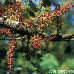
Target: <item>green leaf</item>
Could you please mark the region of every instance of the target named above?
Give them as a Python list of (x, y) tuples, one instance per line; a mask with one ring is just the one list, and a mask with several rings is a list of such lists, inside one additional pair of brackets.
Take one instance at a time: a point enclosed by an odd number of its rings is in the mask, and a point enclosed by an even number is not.
[(44, 55), (41, 59), (42, 59), (42, 63), (41, 61), (40, 65), (43, 70), (48, 69), (49, 70), (50, 69), (54, 69), (59, 66), (58, 62), (54, 55), (50, 54), (48, 54)]

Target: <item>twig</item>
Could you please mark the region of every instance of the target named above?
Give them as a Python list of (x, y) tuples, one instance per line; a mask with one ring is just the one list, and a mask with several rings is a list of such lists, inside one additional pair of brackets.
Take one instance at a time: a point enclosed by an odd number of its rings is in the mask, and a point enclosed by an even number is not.
[[(11, 40), (13, 38), (0, 38), (0, 40)], [(22, 40), (24, 38), (25, 40), (25, 37), (20, 38), (22, 37), (18, 37), (14, 39), (17, 40)]]
[(37, 22), (39, 15), (40, 15), (43, 2), (42, 3), (43, 0), (40, 1), (42, 2), (39, 2), (39, 7), (37, 13), (37, 15), (34, 22), (34, 27)]
[[(57, 40), (55, 40), (57, 36), (58, 35), (49, 35), (49, 37), (51, 37), (56, 36), (55, 38), (49, 41), (72, 41), (74, 40), (74, 33), (70, 34), (65, 34), (61, 35), (61, 38), (60, 35), (58, 36)], [(20, 37), (17, 37), (14, 39), (19, 40), (26, 39), (26, 37), (24, 36)], [(0, 40), (11, 40), (13, 38), (0, 38)], [(44, 38), (45, 38), (45, 37), (44, 36)], [(47, 37), (46, 36), (46, 38), (47, 38)]]

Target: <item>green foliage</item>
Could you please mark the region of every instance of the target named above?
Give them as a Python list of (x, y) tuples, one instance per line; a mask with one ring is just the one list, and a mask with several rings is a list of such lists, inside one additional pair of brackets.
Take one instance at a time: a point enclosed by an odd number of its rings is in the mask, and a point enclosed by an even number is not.
[(51, 54), (47, 54), (49, 53), (45, 54), (41, 59), (43, 60), (40, 62), (41, 70), (43, 73), (46, 72), (45, 74), (48, 74), (49, 70), (53, 70), (56, 69), (56, 71), (59, 66), (59, 64), (55, 56)]
[[(51, 54), (47, 54), (45, 55), (41, 58), (41, 59), (44, 61), (40, 63), (40, 65), (43, 69), (43, 70), (47, 69), (50, 70), (48, 69), (53, 69), (58, 66), (59, 66), (59, 65), (56, 58), (54, 58), (56, 57)], [(47, 60), (47, 61), (46, 62), (46, 60)]]

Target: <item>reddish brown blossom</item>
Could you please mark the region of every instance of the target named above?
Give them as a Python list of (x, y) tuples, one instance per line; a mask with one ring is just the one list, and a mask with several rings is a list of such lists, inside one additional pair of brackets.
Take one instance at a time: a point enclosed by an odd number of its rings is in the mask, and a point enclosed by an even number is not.
[(17, 45), (17, 41), (15, 41), (15, 36), (13, 36), (12, 40), (10, 42), (9, 48), (7, 61), (10, 74), (11, 72), (12, 74), (12, 72), (13, 68), (12, 70), (13, 64), (13, 62), (15, 51)]

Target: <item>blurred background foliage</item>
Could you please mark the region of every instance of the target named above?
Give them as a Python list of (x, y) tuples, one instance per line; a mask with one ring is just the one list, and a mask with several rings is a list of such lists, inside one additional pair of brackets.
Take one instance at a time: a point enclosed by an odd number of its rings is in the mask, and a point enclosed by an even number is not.
[[(24, 54), (21, 41), (18, 41), (18, 45), (16, 51), (14, 62), (13, 70), (13, 74), (49, 74), (49, 70), (73, 70), (74, 68), (74, 59), (72, 54), (71, 53), (70, 48), (67, 42), (66, 41), (62, 41), (56, 42), (46, 41), (41, 43), (41, 49), (38, 51), (34, 51), (35, 49), (31, 47), (29, 47), (33, 50), (32, 53), (35, 56), (33, 57), (32, 57), (30, 61), (23, 60), (26, 58), (21, 56), (25, 55)], [(21, 7), (22, 7), (25, 20), (35, 20), (36, 15), (37, 13), (37, 11), (36, 6), (37, 8), (39, 4), (39, 0), (34, 1), (34, 0), (31, 1), (31, 0), (30, 1), (29, 3), (28, 0), (26, 0), (26, 3), (24, 0), (20, 0), (22, 3)], [(0, 74), (9, 74), (7, 66), (7, 60), (8, 52), (7, 54), (9, 47), (8, 48), (9, 44), (9, 40), (0, 40)], [(64, 22), (63, 26), (64, 26), (62, 29), (61, 34), (66, 34), (73, 33), (74, 31), (74, 8), (72, 9), (68, 12), (65, 13), (62, 17)], [(47, 11), (50, 7), (52, 12), (53, 11), (55, 10), (55, 4), (60, 4), (61, 8), (68, 4), (72, 2), (72, 0), (43, 0), (44, 3), (42, 8), (41, 10), (41, 14), (45, 14), (47, 12), (43, 10), (47, 9)], [(50, 24), (48, 28), (47, 26), (44, 30), (49, 34), (53, 34), (57, 33), (55, 31), (57, 30), (49, 30), (53, 27), (51, 26), (50, 28)], [(73, 51), (74, 53), (74, 41), (70, 41), (70, 44)], [(5, 2), (5, 4), (8, 4), (8, 0), (0, 0), (0, 4), (1, 3)], [(0, 34), (0, 38), (4, 36)], [(23, 52), (22, 54), (19, 52)], [(69, 73), (67, 74), (71, 74), (73, 73)], [(54, 72), (53, 74), (55, 74)]]

